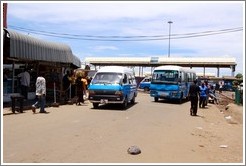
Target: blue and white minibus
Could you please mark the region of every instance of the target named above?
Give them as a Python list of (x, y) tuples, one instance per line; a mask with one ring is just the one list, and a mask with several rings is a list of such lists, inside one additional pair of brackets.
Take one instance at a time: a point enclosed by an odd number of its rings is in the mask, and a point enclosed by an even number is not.
[(152, 75), (152, 79), (150, 87), (150, 96), (155, 98), (153, 100), (157, 102), (159, 98), (164, 99), (171, 99), (178, 100), (180, 104), (181, 103), (183, 99), (187, 98), (189, 90), (190, 85), (196, 78), (196, 72), (191, 69), (186, 68), (179, 66), (169, 65), (165, 65), (167, 66), (160, 66), (155, 68)]
[(135, 99), (137, 95), (137, 85), (134, 74), (133, 70), (129, 68), (118, 66), (108, 66), (100, 68), (94, 76), (90, 84), (88, 89), (89, 91), (89, 100), (93, 105), (94, 108), (98, 108), (99, 104), (121, 104), (125, 110), (129, 102), (133, 104), (135, 103)]

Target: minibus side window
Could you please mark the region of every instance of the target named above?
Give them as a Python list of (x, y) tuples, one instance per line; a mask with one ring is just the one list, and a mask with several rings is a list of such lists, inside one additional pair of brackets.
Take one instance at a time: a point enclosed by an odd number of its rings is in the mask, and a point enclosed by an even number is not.
[(133, 79), (132, 79), (131, 75), (128, 75), (129, 80), (129, 84), (132, 84), (133, 83)]
[(126, 84), (128, 80), (127, 79), (127, 75), (125, 74), (124, 73), (123, 84)]

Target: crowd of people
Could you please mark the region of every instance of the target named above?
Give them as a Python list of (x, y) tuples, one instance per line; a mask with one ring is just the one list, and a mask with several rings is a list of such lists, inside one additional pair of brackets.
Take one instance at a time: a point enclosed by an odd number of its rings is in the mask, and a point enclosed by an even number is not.
[[(68, 101), (72, 99), (72, 98), (76, 98), (76, 105), (80, 105), (84, 103), (85, 100), (88, 96), (87, 89), (88, 91), (88, 86), (91, 80), (91, 78), (87, 77), (85, 73), (80, 71), (78, 72), (73, 72), (73, 70), (65, 72), (67, 73), (62, 77), (62, 91), (64, 92), (65, 96), (64, 95), (65, 101)], [(36, 108), (39, 107), (40, 109), (39, 113), (49, 113), (45, 111), (46, 99), (46, 95), (47, 95), (46, 91), (46, 87), (47, 83), (44, 71), (43, 73), (41, 72), (36, 79), (35, 87), (36, 89), (35, 93), (36, 97), (36, 102), (32, 105), (32, 109), (33, 113), (36, 113)], [(30, 83), (30, 75), (27, 69), (23, 69), (25, 70), (19, 74), (18, 73), (18, 78), (20, 78), (21, 88), (21, 95), (24, 96), (25, 100), (28, 100), (28, 94)]]
[(65, 92), (65, 100), (67, 101), (73, 99), (71, 98), (76, 98), (76, 105), (80, 105), (84, 103), (85, 97), (86, 99), (88, 95), (87, 94), (88, 86), (91, 80), (91, 78), (87, 77), (85, 73), (80, 71), (81, 72), (76, 72), (70, 71), (72, 72), (67, 71), (66, 75), (64, 75), (63, 80), (63, 89)]
[(199, 106), (199, 108), (205, 108), (205, 106), (207, 106), (209, 99), (210, 98), (214, 100), (216, 104), (218, 104), (218, 100), (215, 93), (215, 88), (213, 85), (209, 85), (207, 81), (202, 82), (200, 86), (198, 84), (197, 86), (197, 81), (196, 79), (190, 87), (189, 94), (189, 96), (188, 94), (191, 103), (190, 114), (192, 116), (197, 116), (198, 104)]
[[(76, 98), (76, 105), (80, 105), (84, 103), (85, 99), (89, 96), (87, 95), (88, 87), (89, 83), (90, 85), (91, 78), (88, 78), (85, 73), (80, 71), (78, 72), (71, 71), (67, 71), (63, 77), (62, 82), (63, 87), (62, 88), (65, 93), (65, 101), (69, 101), (73, 98)], [(196, 79), (190, 87), (188, 96), (191, 103), (190, 112), (190, 116), (197, 116), (197, 112), (198, 108), (204, 108), (208, 103), (209, 97), (213, 99), (217, 105), (218, 104), (218, 100), (215, 93), (215, 88), (213, 85), (209, 85), (207, 81), (202, 82), (199, 86)], [(32, 109), (35, 114), (36, 108), (38, 105), (40, 108), (40, 113), (48, 113), (45, 111), (46, 97), (46, 81), (44, 75), (44, 73), (40, 73), (36, 80), (36, 102), (32, 105)], [(25, 99), (28, 99), (28, 88), (30, 85), (30, 75), (26, 69), (17, 76), (20, 78), (21, 86), (21, 93)], [(221, 94), (221, 89), (220, 92)]]

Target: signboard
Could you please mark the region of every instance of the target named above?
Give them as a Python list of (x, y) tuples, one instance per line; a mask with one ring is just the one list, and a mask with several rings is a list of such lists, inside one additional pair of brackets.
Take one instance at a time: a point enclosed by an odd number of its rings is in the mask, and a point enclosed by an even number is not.
[(151, 57), (150, 62), (151, 63), (158, 63), (159, 59), (159, 57)]

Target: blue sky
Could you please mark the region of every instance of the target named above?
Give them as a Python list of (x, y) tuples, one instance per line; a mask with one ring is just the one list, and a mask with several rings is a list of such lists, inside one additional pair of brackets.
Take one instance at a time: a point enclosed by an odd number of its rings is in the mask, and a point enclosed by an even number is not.
[[(64, 43), (70, 46), (74, 54), (83, 61), (85, 57), (114, 57), (118, 56), (123, 57), (137, 57), (168, 56), (168, 44), (169, 26), (168, 21), (172, 20), (171, 29), (171, 35), (183, 35), (191, 33), (198, 33), (207, 31), (216, 32), (226, 29), (243, 28), (243, 30), (221, 34), (187, 38), (171, 39), (171, 49), (170, 57), (202, 57), (206, 58), (213, 57), (235, 57), (237, 65), (235, 74), (244, 72), (244, 39), (245, 28), (244, 15), (244, 2), (225, 1), (219, 2), (206, 1), (198, 2), (185, 2), (181, 1), (169, 2), (152, 2), (154, 1), (130, 2), (125, 1), (117, 2), (110, 1), (98, 2), (73, 2), (69, 1), (57, 2), (52, 3), (47, 1), (39, 2), (34, 2), (26, 1), (25, 3), (13, 2), (8, 2), (8, 29), (24, 28), (34, 30), (33, 32), (19, 31), (44, 40)], [(111, 39), (137, 39), (128, 37), (145, 36), (160, 36), (164, 36), (164, 40), (130, 41), (101, 41), (95, 40), (95, 36), (104, 36), (99, 39), (110, 39), (105, 37), (111, 36)], [(35, 34), (39, 31), (54, 32), (59, 34), (80, 35), (84, 35), (79, 39), (58, 38), (50, 36)], [(221, 75), (231, 75), (231, 69), (220, 69)], [(207, 72), (216, 73), (217, 69), (208, 69)], [(92, 38), (87, 36), (94, 36), (92, 40), (84, 40)], [(200, 73), (203, 69), (195, 69)]]

